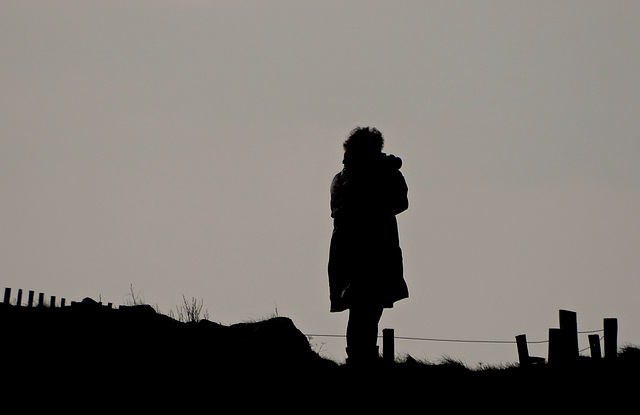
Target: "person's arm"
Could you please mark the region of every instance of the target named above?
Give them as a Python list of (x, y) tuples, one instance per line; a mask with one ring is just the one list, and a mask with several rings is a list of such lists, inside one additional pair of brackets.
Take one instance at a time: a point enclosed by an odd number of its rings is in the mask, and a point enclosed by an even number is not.
[(391, 206), (393, 214), (396, 215), (408, 209), (409, 202), (408, 201), (408, 187), (405, 178), (399, 170), (394, 172), (394, 179), (392, 185)]
[(330, 197), (331, 217), (334, 219), (340, 215), (340, 209), (342, 204), (341, 185), (340, 174), (336, 174), (333, 179), (331, 183), (330, 192)]

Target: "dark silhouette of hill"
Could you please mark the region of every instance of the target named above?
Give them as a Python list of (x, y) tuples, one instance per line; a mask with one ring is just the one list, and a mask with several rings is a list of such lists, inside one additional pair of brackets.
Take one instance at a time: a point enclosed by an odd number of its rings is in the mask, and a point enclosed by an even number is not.
[(43, 403), (51, 399), (68, 404), (134, 409), (164, 409), (209, 408), (214, 413), (225, 402), (237, 409), (324, 409), (340, 412), (350, 409), (399, 410), (406, 408), (423, 411), (444, 408), (449, 412), (485, 408), (494, 412), (513, 411), (519, 407), (574, 411), (578, 408), (611, 408), (604, 405), (635, 403), (640, 362), (640, 350), (631, 347), (623, 348), (618, 358), (611, 360), (583, 358), (571, 364), (492, 367), (472, 370), (454, 359), (435, 364), (405, 358), (392, 364), (380, 362), (364, 367), (339, 364), (318, 355), (290, 318), (278, 317), (226, 326), (207, 320), (184, 323), (159, 313), (147, 305), (106, 307), (89, 298), (60, 308), (22, 307), (0, 304), (1, 337), (5, 396)]

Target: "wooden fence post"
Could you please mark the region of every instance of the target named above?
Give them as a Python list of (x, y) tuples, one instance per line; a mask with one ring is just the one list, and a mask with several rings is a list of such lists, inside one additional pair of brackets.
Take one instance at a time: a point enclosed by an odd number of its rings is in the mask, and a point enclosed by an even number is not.
[(34, 301), (34, 294), (35, 294), (33, 290), (30, 290), (29, 293), (27, 307), (33, 307)]
[(38, 306), (44, 306), (44, 293), (39, 293), (38, 302)]
[(11, 288), (7, 287), (5, 288), (4, 297), (4, 304), (9, 304), (10, 302)]
[(579, 354), (577, 320), (577, 313), (572, 311), (564, 310), (559, 310), (559, 323), (560, 329), (564, 331), (563, 337), (566, 344), (562, 347), (566, 347), (566, 358), (571, 359), (577, 358)]
[(566, 363), (576, 361), (579, 355), (577, 328), (577, 315), (574, 311), (560, 310), (559, 316), (560, 328), (555, 328), (549, 329), (549, 363), (557, 364), (558, 363)]
[(17, 299), (16, 302), (16, 306), (20, 307), (22, 303), (22, 299), (23, 291), (22, 289), (18, 289)]
[(618, 326), (618, 322), (616, 318), (604, 318), (604, 349), (605, 359), (612, 359), (617, 357), (617, 342)]
[(526, 338), (526, 334), (521, 334), (516, 336), (516, 340), (517, 348), (519, 359), (520, 366), (528, 366), (528, 365), (544, 363), (545, 359), (542, 357), (530, 356), (528, 349), (528, 344)]
[(529, 364), (530, 362), (527, 342), (526, 338), (526, 334), (521, 334), (516, 336), (517, 351), (518, 353), (520, 366), (524, 366)]
[(571, 361), (573, 356), (572, 349), (568, 346), (572, 345), (571, 340), (567, 334), (567, 331), (559, 328), (549, 328), (549, 339), (548, 360), (550, 364), (562, 364)]
[(597, 334), (590, 334), (588, 337), (589, 340), (591, 357), (594, 359), (601, 359), (601, 351), (599, 335)]
[(549, 342), (548, 343), (548, 363), (553, 364), (559, 363), (557, 362), (562, 359), (561, 350), (559, 346), (561, 333), (560, 329), (554, 328), (550, 328), (548, 338)]
[(384, 328), (383, 331), (383, 361), (391, 363), (395, 361), (394, 337), (394, 329), (390, 328)]
[(50, 306), (51, 308), (55, 308), (56, 304), (56, 296), (51, 296), (50, 299)]

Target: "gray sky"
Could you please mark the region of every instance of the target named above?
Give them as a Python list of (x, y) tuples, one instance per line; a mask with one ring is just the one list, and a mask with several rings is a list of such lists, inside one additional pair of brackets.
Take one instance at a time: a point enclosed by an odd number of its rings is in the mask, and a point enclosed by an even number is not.
[[(127, 302), (130, 286), (166, 314), (186, 297), (202, 299), (211, 319), (226, 324), (279, 314), (290, 317), (304, 333), (344, 334), (347, 314), (329, 314), (326, 266), (331, 228), (328, 191), (331, 178), (341, 168), (342, 140), (355, 125), (375, 125), (386, 135), (386, 151), (403, 157), (411, 208), (398, 217), (410, 297), (386, 312), (380, 327), (394, 327), (397, 336), (454, 339), (509, 340), (524, 332), (531, 341), (545, 340), (561, 308), (578, 311), (579, 330), (600, 329), (603, 317), (619, 317), (621, 343), (639, 344), (640, 240), (640, 77), (640, 3), (633, 1), (167, 1), (86, 1), (4, 0), (0, 5), (0, 193), (0, 279), (3, 285), (78, 300), (88, 296), (117, 304)], [(481, 345), (397, 340), (396, 351), (431, 360), (448, 355), (472, 364), (517, 362), (516, 345)], [(314, 344), (331, 357), (343, 359), (343, 340), (315, 337)], [(529, 346), (532, 355), (547, 356), (545, 344)]]

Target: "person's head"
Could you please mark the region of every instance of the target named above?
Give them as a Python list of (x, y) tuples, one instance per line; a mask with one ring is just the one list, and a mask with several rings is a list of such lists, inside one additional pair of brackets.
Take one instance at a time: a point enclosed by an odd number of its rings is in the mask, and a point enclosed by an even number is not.
[(344, 151), (352, 156), (363, 156), (374, 155), (381, 152), (384, 145), (384, 139), (382, 133), (377, 129), (373, 127), (355, 127), (350, 133), (347, 139), (344, 141), (343, 146)]

